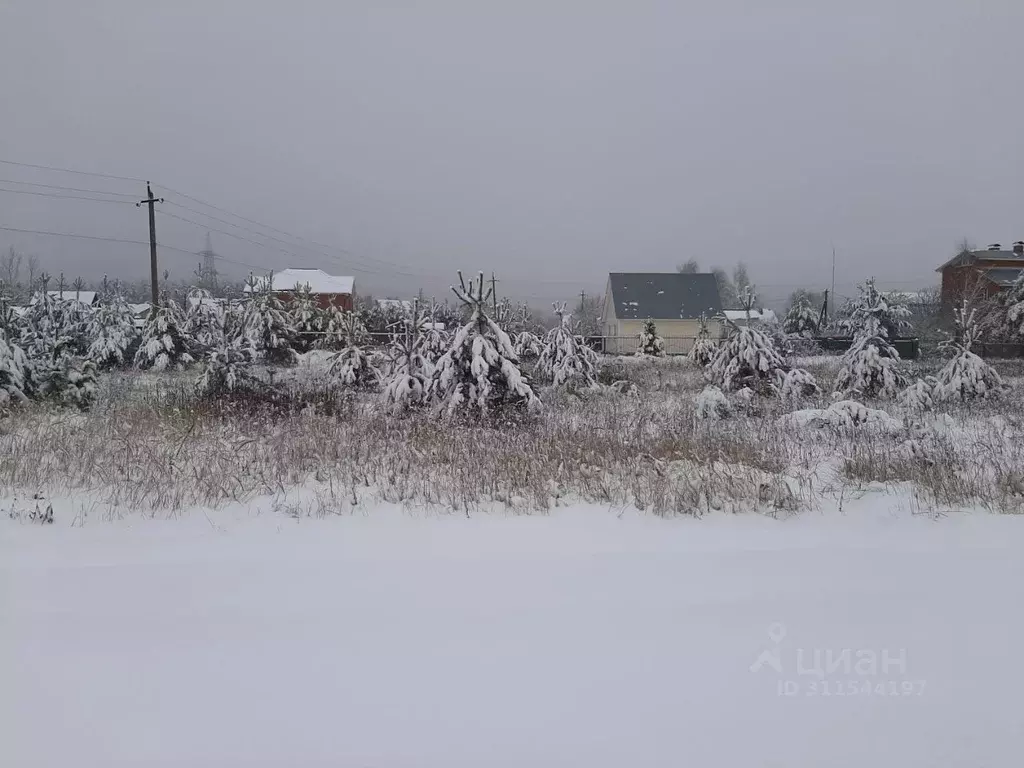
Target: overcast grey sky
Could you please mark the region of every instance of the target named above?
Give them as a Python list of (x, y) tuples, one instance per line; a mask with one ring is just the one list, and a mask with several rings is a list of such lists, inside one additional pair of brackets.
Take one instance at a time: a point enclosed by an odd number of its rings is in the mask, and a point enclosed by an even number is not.
[[(0, 158), (153, 180), (158, 194), (198, 210), (196, 203), (163, 190), (166, 186), (299, 236), (348, 250), (287, 255), (213, 232), (214, 248), (226, 257), (271, 269), (309, 264), (356, 276), (358, 285), (379, 295), (445, 291), (456, 269), (496, 271), (503, 292), (540, 301), (602, 289), (608, 271), (670, 270), (692, 256), (706, 268), (744, 260), (768, 300), (799, 286), (826, 288), (834, 242), (841, 287), (872, 273), (886, 287), (916, 288), (936, 282), (932, 271), (964, 236), (980, 245), (1024, 239), (1024, 2), (1020, 0), (813, 0), (670, 2), (563, 0), (472, 1), (271, 0), (0, 0)], [(145, 211), (124, 205), (0, 192), (0, 226), (146, 239)], [(0, 231), (0, 244), (38, 253), (52, 272), (146, 276), (148, 248)], [(0, 178), (141, 194), (142, 184), (52, 173), (0, 164)], [(183, 250), (200, 250), (206, 229), (161, 216), (158, 239)], [(194, 269), (196, 258), (164, 249), (161, 266), (182, 277)], [(262, 238), (166, 204), (162, 210), (264, 242)], [(0, 188), (75, 193), (1, 181)]]

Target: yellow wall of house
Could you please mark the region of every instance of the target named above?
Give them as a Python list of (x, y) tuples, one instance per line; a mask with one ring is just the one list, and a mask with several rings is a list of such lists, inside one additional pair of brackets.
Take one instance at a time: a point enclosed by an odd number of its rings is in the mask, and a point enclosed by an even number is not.
[[(686, 354), (700, 331), (700, 320), (662, 320), (654, 319), (658, 335), (665, 339), (666, 353), (671, 354)], [(644, 320), (620, 320), (612, 319), (605, 322), (605, 335), (613, 338), (606, 339), (606, 351), (613, 354), (632, 354), (636, 351), (637, 339), (644, 325)], [(711, 338), (718, 339), (723, 331), (718, 320), (708, 320), (708, 331)]]

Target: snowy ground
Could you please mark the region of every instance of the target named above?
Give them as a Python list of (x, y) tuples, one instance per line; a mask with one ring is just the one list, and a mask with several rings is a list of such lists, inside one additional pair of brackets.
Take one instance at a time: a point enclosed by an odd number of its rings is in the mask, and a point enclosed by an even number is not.
[(844, 514), (811, 512), (780, 521), (752, 514), (669, 519), (582, 505), (545, 515), (415, 515), (384, 507), (322, 520), (250, 513), (243, 504), (171, 520), (130, 519), (77, 527), (0, 520), (0, 764), (12, 766), (626, 766), (1012, 766), (1024, 752), (1020, 639), (1024, 633), (1024, 517), (981, 513), (931, 516), (890, 513), (894, 500), (878, 494), (847, 505)]

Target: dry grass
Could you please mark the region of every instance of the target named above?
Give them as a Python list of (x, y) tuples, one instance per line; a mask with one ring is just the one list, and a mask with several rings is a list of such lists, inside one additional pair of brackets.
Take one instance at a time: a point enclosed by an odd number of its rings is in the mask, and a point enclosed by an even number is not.
[[(284, 509), (290, 514), (323, 514), (350, 509), (371, 497), (404, 504), (434, 504), (461, 511), (495, 503), (519, 511), (542, 510), (572, 498), (618, 506), (631, 505), (660, 514), (700, 514), (711, 509), (765, 509), (782, 512), (813, 506), (822, 498), (822, 467), (840, 466), (842, 483), (912, 483), (921, 499), (930, 504), (981, 504), (1000, 509), (1018, 509), (1024, 498), (1022, 425), (1003, 414), (1022, 411), (995, 403), (952, 414), (939, 429), (914, 424), (895, 436), (825, 430), (799, 436), (777, 426), (774, 418), (792, 407), (776, 402), (763, 403), (761, 412), (713, 423), (694, 421), (692, 397), (704, 385), (699, 373), (680, 359), (656, 363), (616, 363), (605, 379), (627, 378), (639, 387), (639, 397), (605, 392), (579, 397), (548, 391), (544, 416), (529, 422), (454, 427), (431, 416), (389, 417), (378, 410), (372, 397), (336, 397), (308, 372), (292, 384), (303, 393), (298, 402), (246, 402), (217, 406), (195, 402), (186, 378), (118, 375), (107, 379), (99, 406), (85, 415), (27, 407), (0, 423), (0, 484), (9, 491), (63, 493), (87, 490), (111, 507), (155, 512), (244, 501), (266, 493), (284, 498), (299, 485), (315, 489), (314, 501)], [(829, 362), (821, 361), (822, 374), (828, 375)]]

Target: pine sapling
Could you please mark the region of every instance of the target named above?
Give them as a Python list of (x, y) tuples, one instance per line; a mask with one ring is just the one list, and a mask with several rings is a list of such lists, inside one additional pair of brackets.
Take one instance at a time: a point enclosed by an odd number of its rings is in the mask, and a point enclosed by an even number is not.
[(900, 356), (889, 340), (890, 328), (899, 328), (905, 307), (893, 307), (875, 290), (874, 281), (870, 278), (860, 289), (860, 298), (851, 309), (849, 323), (854, 332), (854, 339), (850, 348), (843, 356), (835, 387), (837, 393), (884, 399), (894, 399), (907, 383), (900, 365)]
[(711, 339), (708, 327), (708, 320), (705, 314), (702, 312), (699, 318), (700, 328), (697, 336), (687, 355), (687, 359), (696, 366), (702, 368), (706, 367), (713, 359), (717, 352), (717, 344)]
[(141, 369), (152, 369), (157, 371), (183, 369), (187, 368), (195, 362), (193, 354), (196, 343), (186, 334), (186, 319), (184, 313), (178, 304), (165, 295), (160, 305), (151, 309), (142, 331), (142, 339), (134, 361), (135, 367)]
[(562, 386), (573, 389), (594, 387), (596, 380), (597, 354), (585, 342), (583, 338), (574, 334), (570, 325), (570, 316), (566, 311), (566, 303), (556, 304), (552, 306), (558, 321), (557, 326), (546, 334), (544, 345), (538, 360), (536, 372), (541, 379), (556, 386)]
[(1005, 387), (997, 371), (971, 350), (973, 344), (977, 341), (979, 334), (974, 310), (969, 308), (965, 299), (961, 306), (955, 310), (956, 333), (940, 345), (945, 350), (953, 352), (953, 358), (937, 373), (933, 396), (938, 402), (956, 399), (966, 401), (981, 398), (998, 397)]
[(539, 407), (540, 403), (534, 393), (527, 376), (523, 375), (509, 336), (487, 315), (487, 304), (492, 293), (483, 289), (483, 273), (467, 285), (459, 271), (460, 288), (452, 287), (452, 292), (468, 307), (470, 320), (455, 333), (448, 351), (439, 359), (430, 384), (429, 397), (450, 415), (462, 414), (484, 416), (508, 409), (527, 410)]
[(665, 352), (664, 341), (658, 334), (655, 323), (653, 319), (648, 319), (644, 321), (644, 326), (638, 337), (638, 345), (636, 355), (639, 357), (665, 357)]

